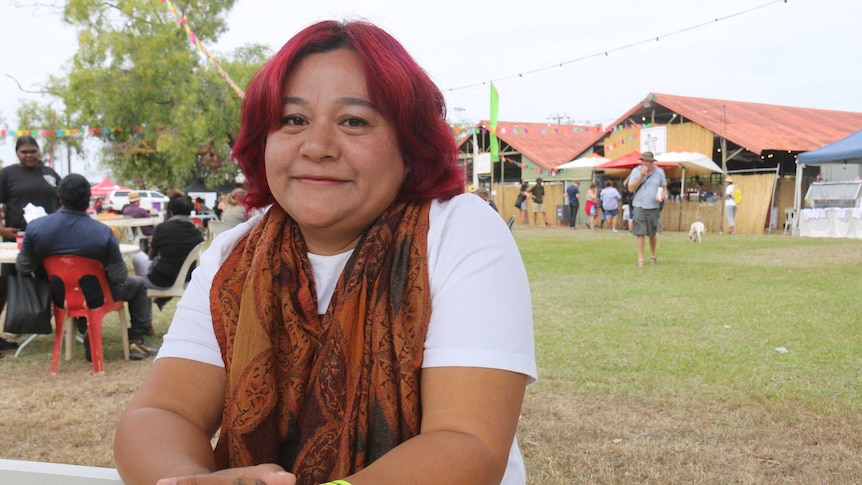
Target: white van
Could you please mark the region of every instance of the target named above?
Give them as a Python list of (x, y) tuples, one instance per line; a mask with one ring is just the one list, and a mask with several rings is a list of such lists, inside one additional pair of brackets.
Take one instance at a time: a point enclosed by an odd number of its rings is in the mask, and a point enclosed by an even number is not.
[[(152, 212), (162, 212), (167, 209), (168, 197), (156, 191), (146, 190), (135, 190), (141, 195), (140, 207)], [(109, 193), (105, 198), (103, 205), (104, 210), (111, 210), (119, 212), (129, 203), (128, 194), (133, 191), (123, 190), (117, 190)]]

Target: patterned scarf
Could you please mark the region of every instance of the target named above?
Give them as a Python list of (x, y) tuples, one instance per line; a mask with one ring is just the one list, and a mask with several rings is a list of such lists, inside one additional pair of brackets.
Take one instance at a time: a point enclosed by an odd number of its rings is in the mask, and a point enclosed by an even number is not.
[(418, 434), (420, 422), (419, 376), (431, 304), (427, 259), (428, 203), (394, 203), (363, 235), (339, 278), (327, 313), (319, 316), (313, 276), (304, 240), (296, 223), (276, 204), (236, 247), (214, 277), (210, 298), (215, 333), (220, 346), (228, 378), (221, 432), (215, 452), (220, 469), (275, 462), (297, 475), (297, 485), (309, 485), (343, 477), (360, 470), (403, 441)]

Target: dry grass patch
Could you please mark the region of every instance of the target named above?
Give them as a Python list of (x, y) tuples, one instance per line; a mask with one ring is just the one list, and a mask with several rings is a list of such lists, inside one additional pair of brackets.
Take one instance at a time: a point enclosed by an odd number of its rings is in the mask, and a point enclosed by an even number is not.
[[(82, 344), (75, 345), (76, 356), (70, 361), (63, 360), (62, 353), (57, 375), (52, 376), (50, 372), (53, 335), (41, 335), (24, 349), (17, 359), (8, 350), (0, 362), (0, 458), (108, 467), (114, 467), (112, 449), (115, 426), (120, 414), (145, 376), (153, 360), (123, 361), (116, 313), (107, 315), (103, 324), (103, 340), (105, 348), (105, 372), (100, 375), (93, 375), (92, 365), (84, 359)], [(162, 313), (154, 308), (154, 326), (158, 335), (164, 334), (176, 304), (172, 301)], [(160, 338), (149, 337), (150, 342), (157, 346), (162, 342)]]
[(530, 475), (529, 483), (636, 484), (698, 483), (795, 484), (853, 483), (861, 470), (862, 419), (856, 412), (825, 416), (809, 412), (775, 412), (756, 403), (740, 406), (686, 399), (656, 398), (636, 401), (615, 395), (556, 390), (567, 386), (548, 383), (530, 390), (523, 409), (519, 437)]
[[(626, 233), (611, 234), (581, 230), (516, 228), (514, 233), (526, 263), (533, 299), (539, 382), (527, 389), (518, 436), (527, 463), (528, 483), (603, 484), (841, 484), (858, 483), (862, 473), (862, 344), (859, 336), (862, 241), (710, 234), (702, 245), (692, 244), (683, 233), (666, 233), (659, 238), (659, 265), (635, 268), (634, 238)], [(113, 467), (111, 452), (115, 421), (150, 366), (149, 362), (122, 362), (115, 326), (104, 331), (107, 348), (106, 373), (95, 378), (79, 347), (75, 362), (61, 362), (59, 376), (50, 376), (51, 337), (41, 337), (17, 360), (7, 353), (0, 364), (0, 457)], [(174, 303), (155, 317), (157, 333), (165, 333)]]

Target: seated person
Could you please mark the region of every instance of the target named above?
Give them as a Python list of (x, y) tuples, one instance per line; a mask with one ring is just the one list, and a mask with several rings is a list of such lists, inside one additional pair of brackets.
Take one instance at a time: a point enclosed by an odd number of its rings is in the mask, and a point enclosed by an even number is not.
[[(140, 207), (141, 195), (137, 192), (133, 191), (128, 194), (129, 204), (123, 208), (123, 215), (135, 218), (148, 218), (152, 216), (147, 210)], [(148, 226), (144, 226), (140, 227), (141, 233), (145, 236), (152, 236), (154, 229), (152, 225)]]
[(149, 248), (149, 254), (137, 253), (132, 256), (136, 274), (143, 277), (147, 288), (166, 288), (173, 285), (184, 262), (190, 251), (203, 240), (203, 233), (191, 222), (190, 215), (194, 205), (188, 196), (183, 195), (172, 198), (168, 205), (168, 220), (156, 226)]
[(231, 227), (234, 227), (247, 220), (248, 215), (246, 210), (241, 201), (245, 194), (245, 190), (241, 188), (236, 188), (227, 195), (224, 200), (225, 206), (224, 212), (222, 213), (221, 220), (226, 223)]
[(493, 210), (498, 211), (498, 209), (494, 201), (491, 197), (489, 190), (487, 188), (481, 187), (475, 193), (482, 199), (489, 204), (489, 205)]
[(704, 188), (704, 183), (698, 179), (697, 184), (697, 191), (698, 201), (703, 202), (707, 201), (707, 193)]
[[(158, 348), (151, 346), (143, 337), (152, 330), (151, 308), (144, 279), (138, 276), (130, 276), (120, 251), (119, 244), (110, 228), (90, 217), (86, 212), (90, 199), (90, 183), (80, 174), (70, 174), (61, 180), (58, 189), (61, 208), (58, 212), (36, 219), (28, 225), (23, 246), (17, 257), (16, 266), (19, 272), (33, 272), (41, 269), (43, 259), (49, 256), (67, 254), (83, 256), (101, 261), (104, 265), (113, 298), (128, 302), (131, 325), (129, 332), (130, 360), (141, 360), (158, 352)], [(84, 344), (86, 355), (90, 361), (88, 338), (86, 334)], [(82, 326), (76, 322), (80, 331)]]
[[(206, 215), (211, 216), (215, 216), (215, 212), (213, 209), (206, 205), (206, 201), (201, 197), (197, 197), (194, 201), (194, 208), (196, 215), (201, 216)], [(209, 217), (201, 218), (204, 230), (208, 227)]]
[(194, 202), (194, 211), (199, 215), (209, 214), (207, 215), (214, 215), (215, 213), (213, 209), (206, 205), (206, 201), (201, 197), (197, 197)]

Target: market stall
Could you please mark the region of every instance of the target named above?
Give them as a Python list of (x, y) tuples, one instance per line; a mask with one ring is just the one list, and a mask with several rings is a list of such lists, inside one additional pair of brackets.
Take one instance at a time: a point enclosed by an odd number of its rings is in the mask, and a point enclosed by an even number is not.
[(808, 188), (803, 205), (801, 194), (802, 168), (807, 165), (844, 164), (862, 164), (862, 129), (842, 139), (813, 151), (800, 154), (797, 159), (797, 171), (794, 210), (800, 215), (796, 219), (798, 234), (802, 236), (821, 237), (839, 237), (862, 238), (862, 201), (860, 201), (860, 180), (839, 182), (815, 182)]
[(804, 205), (798, 218), (799, 235), (810, 237), (834, 237), (857, 238), (862, 239), (862, 180), (839, 182), (816, 182), (811, 184), (804, 198)]

